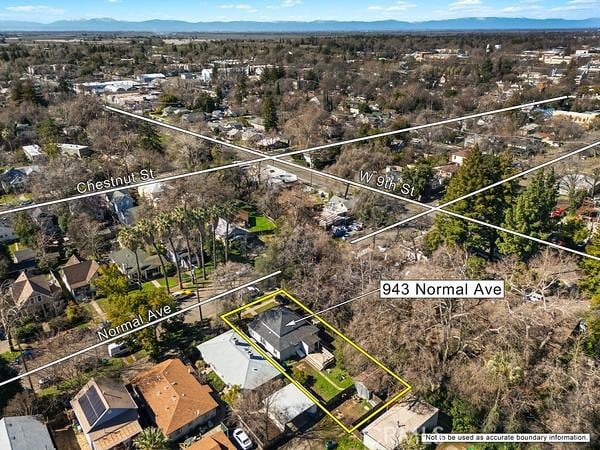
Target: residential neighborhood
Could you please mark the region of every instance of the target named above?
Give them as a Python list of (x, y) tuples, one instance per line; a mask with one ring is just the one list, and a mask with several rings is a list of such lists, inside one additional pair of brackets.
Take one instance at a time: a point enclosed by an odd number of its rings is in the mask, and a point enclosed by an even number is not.
[(595, 1), (517, 1), (504, 5), (495, 0), (371, 1), (270, 0), (263, 3), (112, 1), (94, 4), (44, 0), (40, 4), (6, 3), (0, 12), (0, 450), (492, 450), (597, 448), (600, 437), (600, 226), (600, 22)]

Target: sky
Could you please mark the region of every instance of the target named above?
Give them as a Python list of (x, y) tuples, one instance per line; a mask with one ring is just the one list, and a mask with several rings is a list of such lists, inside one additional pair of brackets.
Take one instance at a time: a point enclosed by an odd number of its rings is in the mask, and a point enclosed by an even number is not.
[(355, 20), (366, 21), (390, 19), (413, 21), (443, 19), (463, 17), (512, 17), (580, 19), (600, 16), (600, 0), (311, 0), (190, 0), (184, 1), (162, 0), (57, 0), (53, 1), (35, 0), (0, 0), (0, 20), (20, 20), (46, 23), (66, 19), (111, 18), (121, 20), (139, 21), (151, 19), (174, 19), (195, 22), (248, 20), (257, 21), (272, 21)]

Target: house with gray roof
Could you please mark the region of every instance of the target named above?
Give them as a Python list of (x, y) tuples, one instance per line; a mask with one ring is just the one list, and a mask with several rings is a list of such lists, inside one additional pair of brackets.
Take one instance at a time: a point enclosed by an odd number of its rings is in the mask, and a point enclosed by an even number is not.
[(242, 389), (252, 390), (273, 379), (278, 377), (282, 374), (261, 356), (243, 339), (235, 331), (231, 330), (197, 346), (202, 358), (225, 383), (231, 386), (237, 385)]
[(438, 409), (414, 397), (410, 397), (395, 404), (380, 415), (372, 422), (362, 430), (364, 446), (370, 450), (395, 450), (402, 447), (404, 439), (411, 433), (423, 433), (430, 432), (437, 426), (439, 413)]
[(260, 313), (248, 326), (249, 335), (268, 351), (272, 355), (280, 361), (284, 361), (295, 355), (302, 357), (315, 352), (320, 348), (320, 340), (318, 336), (318, 328), (304, 321), (297, 322), (302, 318), (297, 313), (283, 306), (276, 306)]
[(310, 424), (317, 414), (317, 407), (315, 403), (295, 385), (290, 383), (263, 400), (264, 408), (269, 417), (278, 428), (284, 432), (286, 428), (292, 428), (301, 429)]
[[(109, 256), (110, 261), (115, 264), (124, 275), (133, 280), (138, 280), (137, 267), (138, 261), (142, 279), (147, 280), (160, 275), (161, 269), (160, 259), (158, 255), (150, 255), (142, 249), (136, 249), (136, 253), (130, 250), (126, 248), (124, 248), (111, 252)], [(137, 262), (136, 259), (136, 255), (137, 253)]]
[(46, 426), (41, 419), (35, 416), (15, 416), (13, 417), (5, 417), (0, 420), (0, 449), (7, 450), (29, 450), (33, 449), (40, 450), (56, 450), (53, 442)]

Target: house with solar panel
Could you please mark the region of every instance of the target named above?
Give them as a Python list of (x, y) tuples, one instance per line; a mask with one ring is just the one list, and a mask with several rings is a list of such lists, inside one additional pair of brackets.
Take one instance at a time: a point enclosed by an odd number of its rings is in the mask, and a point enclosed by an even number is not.
[(133, 440), (142, 430), (139, 421), (138, 408), (131, 396), (124, 386), (114, 380), (102, 379), (91, 379), (78, 393), (71, 402), (78, 429), (84, 434), (89, 445), (92, 450), (124, 450), (129, 448)]
[(249, 335), (268, 351), (272, 355), (280, 361), (284, 361), (295, 355), (302, 357), (317, 351), (321, 347), (318, 328), (302, 320), (299, 314), (283, 306), (279, 305), (262, 312), (256, 316), (248, 326)]

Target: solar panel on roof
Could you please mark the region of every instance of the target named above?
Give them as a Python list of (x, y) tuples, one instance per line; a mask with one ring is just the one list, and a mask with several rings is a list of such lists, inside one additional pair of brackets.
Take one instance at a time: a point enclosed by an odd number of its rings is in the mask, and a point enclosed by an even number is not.
[(87, 420), (90, 425), (94, 424), (103, 413), (105, 412), (106, 408), (99, 395), (95, 386), (91, 386), (85, 394), (79, 399), (79, 403), (84, 414)]

